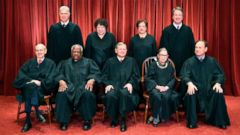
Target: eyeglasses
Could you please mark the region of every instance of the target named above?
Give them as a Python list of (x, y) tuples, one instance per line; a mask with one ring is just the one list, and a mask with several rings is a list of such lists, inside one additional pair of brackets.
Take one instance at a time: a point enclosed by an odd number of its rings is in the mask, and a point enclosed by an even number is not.
[(168, 56), (168, 54), (157, 54), (160, 56)]

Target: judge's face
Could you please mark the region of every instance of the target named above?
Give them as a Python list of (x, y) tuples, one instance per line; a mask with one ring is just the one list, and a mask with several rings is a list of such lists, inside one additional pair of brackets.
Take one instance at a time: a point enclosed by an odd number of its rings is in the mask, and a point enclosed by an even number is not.
[(81, 49), (78, 47), (74, 47), (71, 52), (72, 58), (74, 61), (77, 61), (81, 59), (82, 55)]
[(203, 42), (200, 41), (196, 43), (195, 48), (195, 55), (199, 57), (200, 56), (204, 56), (207, 51), (208, 48), (206, 47), (205, 46), (204, 42)]
[(98, 24), (96, 28), (97, 34), (100, 35), (105, 35), (106, 31), (106, 27), (103, 25)]
[(126, 56), (127, 52), (127, 47), (124, 43), (123, 45), (119, 45), (115, 48), (115, 52), (117, 55), (117, 56), (122, 58)]
[(166, 50), (163, 50), (159, 52), (157, 56), (158, 58), (159, 63), (162, 65), (164, 65), (165, 64), (167, 60), (169, 55), (168, 54)]
[(140, 22), (142, 23), (139, 23), (138, 28), (138, 33), (141, 34), (145, 34), (147, 31), (147, 27), (145, 23), (144, 22)]
[(172, 17), (173, 21), (177, 24), (178, 24), (182, 23), (183, 19), (183, 13), (179, 10), (175, 10)]
[(35, 49), (35, 54), (37, 58), (38, 59), (42, 59), (44, 57), (47, 52), (46, 47), (44, 45), (40, 44), (36, 46)]
[(59, 13), (59, 17), (61, 22), (67, 22), (69, 20), (70, 14), (69, 8), (65, 7), (66, 8), (60, 8)]

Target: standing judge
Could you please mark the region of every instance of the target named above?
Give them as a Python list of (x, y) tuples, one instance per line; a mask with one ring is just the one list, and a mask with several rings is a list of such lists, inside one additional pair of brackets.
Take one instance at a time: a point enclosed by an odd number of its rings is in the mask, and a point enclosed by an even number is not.
[(59, 16), (60, 22), (51, 26), (48, 34), (47, 47), (48, 50), (47, 57), (51, 59), (57, 64), (62, 60), (68, 59), (71, 55), (71, 46), (74, 44), (78, 44), (83, 45), (81, 30), (80, 30), (79, 26), (69, 21), (70, 15), (70, 11), (69, 7), (65, 6), (61, 6), (59, 9)]

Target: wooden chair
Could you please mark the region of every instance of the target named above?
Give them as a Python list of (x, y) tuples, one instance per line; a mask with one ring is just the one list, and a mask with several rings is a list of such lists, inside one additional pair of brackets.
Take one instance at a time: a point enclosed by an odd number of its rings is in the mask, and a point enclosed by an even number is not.
[[(150, 57), (146, 59), (145, 59), (142, 65), (142, 71), (141, 84), (143, 88), (145, 88), (144, 85), (144, 78), (147, 73), (148, 68), (149, 66), (152, 62), (156, 62), (157, 61), (157, 57), (155, 56), (151, 57)], [(144, 121), (147, 122), (148, 112), (148, 111), (150, 107), (149, 95), (148, 94), (146, 90), (144, 90), (143, 96), (145, 100), (145, 108)], [(176, 74), (176, 70), (174, 73), (174, 77), (175, 77), (177, 83), (175, 85), (176, 90), (179, 86), (180, 79), (178, 78), (177, 78)], [(175, 114), (176, 114), (176, 121), (179, 122), (179, 114), (178, 109)], [(171, 59), (168, 59), (169, 63), (170, 62), (174, 69), (175, 69), (175, 65)]]
[[(48, 116), (48, 120), (50, 125), (51, 125), (52, 112), (52, 108), (53, 108), (51, 103), (50, 100), (52, 96), (53, 95), (48, 95), (44, 96), (44, 102), (46, 106), (46, 108), (48, 109), (44, 110), (44, 114), (45, 112)], [(24, 102), (23, 98), (21, 94), (18, 94), (16, 97), (16, 98), (18, 101), (17, 117), (17, 122), (19, 125), (19, 118), (21, 114), (25, 113), (25, 110), (20, 109), (22, 108), (22, 105)]]

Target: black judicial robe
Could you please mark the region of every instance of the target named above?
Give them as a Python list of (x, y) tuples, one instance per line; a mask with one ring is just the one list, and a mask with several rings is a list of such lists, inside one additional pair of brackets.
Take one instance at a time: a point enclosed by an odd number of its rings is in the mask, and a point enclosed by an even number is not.
[[(145, 85), (150, 97), (150, 101), (153, 115), (156, 119), (157, 115), (159, 115), (161, 119), (167, 120), (170, 118), (171, 114), (175, 112), (177, 108), (178, 104), (178, 95), (176, 91), (174, 90), (175, 80), (174, 73), (175, 71), (171, 64), (168, 61), (167, 64), (168, 64), (166, 68), (161, 68), (157, 65), (160, 63), (156, 62), (152, 62), (149, 67), (148, 70), (148, 71), (144, 79)], [(165, 92), (159, 92), (156, 88), (155, 89), (156, 85), (164, 86), (168, 86), (170, 88)]]
[(84, 120), (91, 120), (91, 118), (95, 115), (96, 109), (96, 98), (94, 94), (88, 90), (85, 89), (85, 86), (88, 80), (93, 79), (97, 82), (100, 82), (100, 78), (101, 74), (99, 69), (97, 65), (93, 60), (86, 58), (82, 57), (79, 61), (75, 62), (70, 58), (59, 63), (58, 68), (57, 67), (59, 74), (55, 79), (58, 83), (60, 80), (64, 80), (67, 84), (68, 85), (68, 89), (66, 91), (62, 92), (58, 92), (56, 98), (56, 118), (58, 122), (63, 123), (68, 123), (70, 120), (71, 113), (73, 108), (80, 113)]
[(79, 44), (83, 46), (83, 43), (81, 31), (78, 25), (75, 24), (71, 22), (70, 21), (66, 27), (64, 27), (62, 26), (60, 22), (51, 26), (48, 34), (47, 47), (47, 53), (46, 57), (50, 58), (51, 59), (57, 64), (62, 60), (69, 59), (67, 58), (71, 57), (71, 46), (75, 44)]
[[(114, 89), (107, 93), (105, 97), (104, 98), (104, 103), (106, 107), (107, 114), (115, 120), (119, 112), (121, 116), (125, 117), (126, 113), (130, 111), (132, 111), (137, 107), (139, 100), (139, 95), (137, 94), (139, 89), (139, 70), (136, 61), (131, 57), (125, 57), (125, 59), (121, 62), (118, 60), (116, 56), (107, 60), (103, 68), (103, 72), (102, 81), (106, 86), (109, 85), (113, 85)], [(126, 90), (128, 89), (123, 88), (127, 83), (131, 83), (133, 87), (133, 93), (131, 94)]]
[(106, 33), (102, 39), (98, 36), (97, 32), (92, 32), (94, 33), (89, 34), (86, 41), (86, 46), (84, 52), (84, 56), (88, 58), (92, 59), (96, 62), (100, 69), (102, 69), (104, 64), (108, 58), (113, 57), (115, 53), (114, 54), (114, 49), (116, 44), (116, 40), (114, 35), (112, 33), (108, 32), (106, 32)]
[(156, 56), (157, 51), (156, 46), (156, 41), (154, 37), (148, 34), (147, 35), (145, 38), (140, 38), (139, 34), (138, 34), (131, 38), (129, 48), (129, 56), (134, 57), (137, 62), (140, 72), (141, 74), (142, 65), (143, 61), (147, 58), (151, 56)]
[(179, 31), (175, 28), (173, 24), (171, 24), (162, 31), (162, 35), (160, 41), (160, 48), (165, 47), (168, 51), (170, 57), (173, 61), (175, 63), (176, 69), (176, 73), (178, 77), (183, 64), (185, 60), (189, 58), (194, 55), (194, 45), (195, 43), (193, 33), (190, 27), (189, 27), (184, 24), (182, 24), (182, 26)]
[[(200, 61), (196, 56), (192, 56), (194, 57), (189, 58), (184, 64), (181, 70), (181, 78), (184, 83), (190, 82), (191, 81), (198, 89), (199, 90), (195, 93), (197, 94), (190, 95), (186, 94), (185, 98), (185, 102), (187, 115), (187, 119), (188, 123), (192, 124), (196, 124), (197, 120), (196, 110), (197, 111), (206, 113), (205, 114), (205, 121), (206, 123), (218, 126), (221, 125), (228, 125), (230, 124), (226, 106), (224, 97), (223, 93), (217, 93), (212, 89), (215, 83), (220, 83), (222, 87), (223, 86), (225, 77), (224, 78), (224, 73), (221, 67), (220, 66), (213, 57), (207, 56), (205, 57), (203, 61)], [(194, 108), (197, 107), (197, 110)]]
[[(23, 64), (20, 69), (15, 80), (14, 79), (13, 86), (14, 88), (22, 90), (22, 92), (23, 98), (30, 97), (31, 99), (32, 104), (35, 104), (38, 102), (38, 98), (43, 99), (44, 95), (50, 94), (55, 86), (54, 80), (53, 77), (54, 77), (56, 72), (55, 73), (56, 68), (55, 64), (51, 59), (45, 58), (44, 59), (41, 64), (38, 64), (36, 58), (32, 58)], [(41, 86), (37, 86), (37, 85), (33, 83), (27, 83), (31, 81), (32, 80), (37, 80), (41, 81)]]

